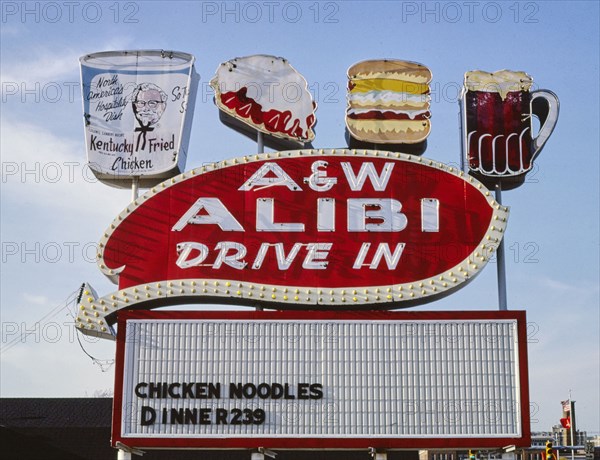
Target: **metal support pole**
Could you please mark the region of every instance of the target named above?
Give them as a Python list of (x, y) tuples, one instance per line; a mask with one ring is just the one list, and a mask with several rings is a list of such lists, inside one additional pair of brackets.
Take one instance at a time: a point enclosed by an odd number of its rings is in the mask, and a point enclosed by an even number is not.
[(369, 454), (372, 458), (374, 460), (387, 460), (387, 452), (378, 452), (376, 448), (370, 447), (368, 450)]
[(117, 442), (115, 447), (117, 447), (117, 460), (132, 460), (132, 454), (139, 455), (144, 455), (144, 451), (139, 449), (130, 447), (120, 442)]
[(257, 151), (260, 155), (260, 153), (264, 153), (264, 143), (263, 134), (262, 132), (257, 130)]
[(132, 455), (131, 453), (121, 449), (118, 449), (117, 458), (117, 460), (132, 460)]
[[(257, 130), (257, 153), (262, 154), (260, 153), (264, 153), (264, 141), (263, 134), (261, 131)], [(262, 306), (257, 305), (256, 308), (255, 306), (256, 311), (260, 311), (264, 310)], [(264, 456), (263, 454), (262, 458), (256, 458), (252, 457), (252, 460), (264, 460)], [(256, 455), (262, 455), (260, 453)]]
[(573, 427), (575, 423), (575, 419), (573, 411), (573, 403), (572, 399), (571, 390), (569, 390), (569, 416), (570, 422), (571, 444), (571, 460), (574, 460), (574, 449), (575, 441), (574, 436)]
[[(507, 310), (506, 276), (505, 265), (504, 238), (503, 238), (500, 243), (497, 250), (497, 270), (498, 290), (499, 310)], [(502, 205), (502, 197), (501, 182), (498, 182), (495, 186), (495, 196), (496, 202), (500, 205)]]
[(139, 188), (139, 176), (134, 176), (132, 180), (132, 201), (134, 201), (138, 198)]
[(266, 456), (272, 459), (276, 459), (277, 455), (277, 453), (268, 449), (263, 447), (259, 447), (257, 452), (252, 452), (251, 455), (251, 460), (265, 460)]
[(466, 174), (468, 173), (468, 169), (466, 159), (466, 149), (465, 142), (463, 134), (463, 126), (467, 127), (466, 126), (466, 120), (464, 119), (464, 115), (465, 111), (463, 109), (463, 98), (459, 102), (459, 133), (461, 150), (460, 161), (460, 167), (462, 171)]

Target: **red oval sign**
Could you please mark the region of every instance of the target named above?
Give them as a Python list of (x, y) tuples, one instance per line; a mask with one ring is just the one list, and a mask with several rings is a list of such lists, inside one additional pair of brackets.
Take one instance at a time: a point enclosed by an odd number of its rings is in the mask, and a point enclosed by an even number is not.
[(501, 240), (509, 211), (496, 203), (486, 187), (456, 169), (428, 159), (389, 152), (345, 150), (306, 150), (272, 153), (233, 159), (187, 172), (150, 190), (119, 215), (100, 241), (99, 262), (101, 270), (119, 284), (122, 294), (108, 304), (123, 302), (164, 301), (168, 303), (223, 300), (229, 303), (252, 305), (264, 303), (277, 308), (328, 306), (396, 308), (425, 302), (451, 292), (478, 273)]

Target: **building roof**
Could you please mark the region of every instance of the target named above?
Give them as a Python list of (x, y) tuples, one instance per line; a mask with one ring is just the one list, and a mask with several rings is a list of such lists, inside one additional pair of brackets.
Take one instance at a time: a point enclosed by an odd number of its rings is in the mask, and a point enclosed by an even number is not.
[(80, 428), (88, 428), (99, 427), (110, 428), (112, 413), (112, 398), (1, 398), (0, 403), (0, 425), (17, 428), (33, 427), (40, 428), (57, 428), (61, 427)]
[[(112, 398), (0, 398), (0, 458), (31, 460), (98, 460), (117, 459), (117, 452), (110, 444), (112, 416)], [(182, 450), (160, 451), (146, 451), (143, 457), (132, 456), (135, 459), (152, 460), (250, 460), (250, 451), (246, 450)], [(321, 451), (287, 451), (279, 457), (288, 460), (364, 460), (370, 458), (366, 450), (329, 452)], [(418, 451), (390, 452), (388, 460), (418, 460)]]
[(115, 450), (110, 446), (112, 403), (112, 398), (1, 398), (0, 402), (1, 454), (11, 454), (4, 458), (17, 458), (21, 460), (53, 459), (60, 460), (68, 459), (72, 460), (116, 458)]

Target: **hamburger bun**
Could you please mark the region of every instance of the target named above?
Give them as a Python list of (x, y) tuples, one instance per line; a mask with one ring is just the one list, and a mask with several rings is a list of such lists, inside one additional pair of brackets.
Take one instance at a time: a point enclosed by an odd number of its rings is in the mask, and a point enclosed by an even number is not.
[(423, 65), (415, 62), (385, 59), (387, 60), (371, 60), (359, 62), (348, 69), (348, 91), (346, 115), (346, 125), (350, 136), (360, 141), (377, 144), (412, 144), (425, 141), (430, 131), (430, 89), (429, 84), (432, 78), (431, 71)]

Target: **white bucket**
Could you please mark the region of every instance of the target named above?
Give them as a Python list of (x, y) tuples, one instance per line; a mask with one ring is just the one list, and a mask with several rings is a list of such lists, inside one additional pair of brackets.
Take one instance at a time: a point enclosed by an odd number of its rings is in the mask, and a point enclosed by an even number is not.
[(141, 186), (148, 187), (184, 171), (198, 80), (194, 67), (195, 58), (191, 54), (171, 51), (144, 50), (140, 51), (113, 51), (90, 54), (80, 58), (86, 145), (89, 166), (99, 180), (116, 187), (129, 187), (135, 179)]

